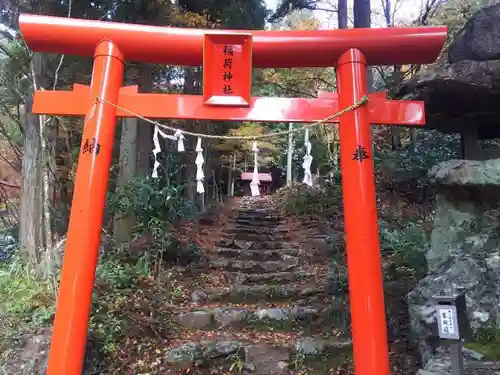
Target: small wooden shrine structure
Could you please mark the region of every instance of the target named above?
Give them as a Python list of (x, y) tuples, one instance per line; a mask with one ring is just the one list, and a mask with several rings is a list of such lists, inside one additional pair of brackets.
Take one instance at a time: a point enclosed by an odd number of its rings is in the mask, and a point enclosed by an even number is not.
[[(261, 196), (267, 195), (271, 195), (271, 188), (273, 183), (272, 174), (270, 173), (259, 173), (259, 188)], [(253, 172), (242, 172), (240, 178), (241, 184), (243, 188), (244, 194), (246, 196), (251, 196), (250, 182), (252, 181), (253, 177)]]

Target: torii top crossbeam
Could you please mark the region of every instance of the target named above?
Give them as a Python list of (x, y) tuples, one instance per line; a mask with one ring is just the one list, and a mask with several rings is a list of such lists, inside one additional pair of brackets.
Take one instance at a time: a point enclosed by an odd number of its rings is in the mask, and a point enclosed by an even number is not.
[(19, 23), (22, 34), (29, 48), (37, 52), (55, 52), (83, 56), (93, 56), (97, 45), (104, 39), (112, 40), (120, 49), (127, 60), (175, 65), (198, 66), (202, 65), (204, 35), (212, 33), (222, 34), (252, 34), (253, 43), (253, 67), (283, 68), (300, 67), (331, 67), (346, 50), (354, 48), (362, 51), (369, 65), (422, 64), (433, 62), (439, 53), (446, 38), (446, 27), (377, 28), (369, 29), (278, 31), (262, 31), (190, 29), (129, 24), (34, 15), (21, 14)]
[[(251, 98), (250, 93), (251, 67), (335, 67), (340, 56), (347, 50), (354, 48), (360, 50), (368, 64), (385, 64), (428, 63), (434, 60), (446, 38), (446, 27), (438, 27), (287, 31), (232, 31), (162, 27), (22, 14), (19, 21), (21, 32), (28, 46), (34, 51), (64, 53), (83, 56), (94, 56), (97, 45), (104, 40), (112, 41), (126, 60), (132, 60), (177, 65), (204, 65), (204, 97), (192, 95), (139, 94), (134, 87), (122, 88), (118, 101), (119, 108), (126, 107), (130, 112), (118, 111), (118, 116), (129, 116), (131, 112), (145, 117), (156, 118), (181, 118), (250, 121), (278, 121), (311, 122), (318, 121), (338, 110), (338, 97), (334, 95), (327, 98), (310, 99), (298, 98)], [(221, 43), (220, 35), (225, 37), (224, 44), (231, 38), (235, 44), (241, 42), (241, 37), (248, 36), (248, 56), (237, 75), (244, 88), (238, 91), (246, 91), (242, 96), (235, 95), (230, 99), (215, 95), (215, 99), (211, 101), (209, 91), (220, 91), (221, 81), (211, 82), (219, 73), (218, 68), (207, 64), (220, 58), (207, 47), (207, 42)], [(68, 115), (85, 115), (94, 99), (88, 86), (77, 85), (73, 91), (38, 91), (35, 96), (33, 113)], [(372, 95), (368, 105), (373, 124), (423, 125), (426, 118), (422, 102), (406, 102), (387, 101), (385, 97)], [(242, 105), (222, 106), (228, 100), (238, 100)]]

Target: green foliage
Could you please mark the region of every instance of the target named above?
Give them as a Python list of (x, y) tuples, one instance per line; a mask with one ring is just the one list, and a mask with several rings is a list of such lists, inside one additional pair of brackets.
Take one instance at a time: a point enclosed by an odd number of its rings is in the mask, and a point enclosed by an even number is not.
[(136, 227), (137, 233), (142, 234), (152, 231), (154, 237), (158, 238), (162, 232), (158, 232), (161, 225), (166, 230), (171, 228), (172, 224), (180, 219), (193, 214), (194, 208), (191, 202), (187, 201), (184, 197), (182, 188), (172, 185), (162, 187), (160, 180), (144, 179), (134, 179), (129, 183), (122, 187), (118, 187), (115, 192), (108, 194), (107, 208), (111, 214), (125, 215), (133, 215), (136, 220)]
[(288, 214), (300, 216), (307, 216), (323, 218), (330, 218), (340, 213), (341, 205), (341, 188), (340, 183), (337, 179), (333, 184), (329, 184), (319, 187), (311, 188), (303, 184), (294, 185), (291, 187), (282, 189), (278, 194), (284, 205), (284, 209)]
[(191, 219), (196, 211), (193, 203), (184, 198), (183, 189), (173, 185), (161, 186), (161, 180), (141, 179), (135, 179), (125, 186), (117, 188), (114, 193), (109, 193), (107, 207), (111, 215), (130, 216), (135, 217), (135, 236), (151, 235), (152, 241), (152, 247), (147, 249), (157, 265), (160, 259), (179, 262), (190, 262), (199, 258), (200, 251), (192, 242), (185, 247), (175, 235), (174, 224), (183, 219)]
[(494, 326), (483, 328), (478, 331), (472, 341), (466, 342), (464, 346), (469, 349), (473, 350), (480, 353), (484, 355), (484, 359), (488, 361), (498, 361), (500, 358), (500, 330)]
[(312, 10), (316, 9), (316, 6), (319, 2), (315, 0), (282, 0), (276, 10), (275, 13), (270, 16), (270, 20), (273, 22), (283, 19), (287, 15), (297, 10), (307, 9)]
[(302, 369), (307, 358), (306, 354), (300, 351), (298, 351), (294, 353), (292, 361), (292, 368), (296, 370)]
[[(252, 155), (253, 140), (249, 140), (243, 141), (231, 139), (223, 139), (215, 145), (215, 149), (225, 153), (227, 155), (223, 159), (230, 163), (233, 163), (233, 155), (236, 154), (236, 165), (239, 169), (244, 170), (245, 160), (248, 166), (253, 164)], [(259, 156), (260, 165), (270, 164), (274, 157), (278, 152), (278, 140), (275, 138), (266, 139), (258, 140)], [(265, 127), (257, 123), (249, 122), (245, 122), (237, 128), (231, 129), (229, 130), (228, 135), (241, 137), (254, 136), (265, 134), (269, 132)]]
[(141, 280), (149, 276), (150, 272), (150, 265), (146, 257), (141, 257), (136, 263), (124, 263), (111, 257), (106, 258), (98, 265), (96, 273), (96, 281), (98, 285), (105, 285), (106, 293), (95, 291), (92, 306), (92, 312), (89, 324), (94, 336), (99, 342), (105, 355), (112, 358), (116, 351), (116, 343), (122, 338), (126, 331), (122, 316), (120, 316), (120, 308), (125, 304), (129, 302), (125, 293), (128, 289), (135, 288)]
[(467, 0), (449, 0), (444, 2), (442, 6), (438, 8), (435, 14), (430, 18), (429, 23), (432, 25), (446, 25), (448, 28), (448, 36), (450, 40), (454, 38), (469, 18), (473, 16), (475, 12), (482, 8), (491, 4), (491, 0), (477, 0), (473, 1)]
[(388, 255), (391, 262), (390, 267), (386, 276), (388, 278), (414, 277), (419, 278), (425, 276), (427, 269), (427, 262), (425, 256), (429, 248), (429, 240), (427, 235), (421, 225), (411, 222), (401, 228), (393, 229), (387, 229), (387, 224), (380, 220), (380, 239), (382, 252)]
[(22, 314), (31, 312), (39, 306), (33, 301), (51, 299), (54, 295), (48, 292), (50, 289), (47, 282), (38, 278), (24, 266), (24, 264), (19, 258), (15, 258), (9, 262), (4, 264), (0, 269), (0, 313), (9, 313)]
[(12, 148), (16, 151), (22, 147), (23, 141), (23, 134), (21, 124), (21, 107), (31, 87), (31, 81), (29, 76), (30, 56), (25, 46), (17, 41), (2, 41), (0, 47), (0, 136), (10, 142)]
[(267, 13), (263, 0), (179, 0), (178, 4), (187, 11), (200, 14), (207, 14), (209, 20), (213, 23), (217, 23), (226, 28), (235, 29), (263, 29), (265, 24), (265, 20)]
[[(310, 133), (310, 140), (312, 148), (313, 162), (312, 160), (311, 170), (314, 174), (318, 169), (321, 176), (327, 175), (333, 171), (333, 163), (331, 151), (329, 147), (337, 145), (333, 144), (328, 145), (324, 138), (323, 129), (316, 127)], [(300, 132), (294, 133), (293, 138), (292, 171), (292, 176), (297, 180), (301, 181), (303, 177), (303, 159), (305, 155), (304, 132)], [(275, 164), (279, 166), (286, 170), (288, 147), (288, 143), (286, 138), (282, 140), (282, 144), (280, 158)], [(297, 124), (296, 126), (302, 126), (302, 124)]]
[(107, 284), (115, 290), (126, 289), (134, 287), (140, 278), (148, 275), (150, 271), (150, 266), (147, 259), (142, 257), (134, 264), (120, 262), (115, 259), (106, 259), (98, 265), (96, 272), (96, 280)]
[(30, 270), (22, 260), (16, 257), (5, 263), (0, 263), (0, 322), (0, 353), (4, 346), (9, 346), (9, 341), (21, 335), (27, 330), (46, 326), (52, 320), (55, 310), (55, 303), (56, 289), (52, 280), (41, 279), (34, 270)]
[(231, 355), (230, 354), (229, 359), (231, 363), (229, 369), (230, 372), (241, 373), (242, 373), (245, 363), (244, 361), (239, 354), (240, 353), (235, 353)]
[(403, 180), (409, 178), (413, 172), (420, 174), (422, 170), (427, 170), (439, 163), (448, 160), (460, 157), (460, 140), (458, 135), (450, 135), (431, 130), (418, 130), (416, 142), (414, 146), (410, 143), (406, 144), (402, 149), (393, 150), (387, 147), (383, 147), (377, 146), (375, 151), (374, 160), (376, 169), (382, 168), (394, 171), (394, 176), (400, 176)]
[(31, 59), (29, 53), (24, 45), (17, 41), (3, 41), (0, 46), (0, 81), (2, 84), (0, 88), (0, 96), (2, 104), (9, 105), (17, 105), (21, 103), (31, 87), (31, 80), (29, 76), (29, 68)]

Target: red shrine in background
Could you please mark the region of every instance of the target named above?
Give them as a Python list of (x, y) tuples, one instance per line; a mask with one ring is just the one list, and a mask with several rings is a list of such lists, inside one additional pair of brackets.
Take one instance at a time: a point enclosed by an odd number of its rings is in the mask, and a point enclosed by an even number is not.
[[(258, 173), (259, 183), (260, 196), (271, 195), (271, 188), (273, 183), (272, 174), (270, 173)], [(253, 178), (253, 172), (241, 172), (240, 179), (242, 182), (244, 194), (246, 196), (251, 196), (250, 183)]]
[[(37, 91), (34, 98), (33, 112), (38, 114), (86, 116), (77, 173), (48, 364), (48, 375), (80, 375), (84, 357), (92, 294), (116, 123), (117, 117), (133, 117), (246, 121), (313, 122), (322, 120), (358, 102), (367, 92), (366, 65), (395, 65), (431, 63), (436, 59), (446, 39), (446, 27), (425, 27), (290, 31), (241, 31), (181, 29), (21, 14), (19, 21), (21, 32), (29, 48), (36, 52), (59, 53), (95, 57), (91, 86), (75, 85), (72, 91)], [(340, 145), (353, 346), (356, 375), (386, 375), (390, 374), (375, 192), (370, 125), (416, 126), (425, 124), (424, 104), (416, 101), (389, 101), (384, 94), (368, 94), (368, 102), (330, 122), (340, 122)], [(251, 68), (331, 67), (336, 66), (338, 93), (322, 93), (316, 99), (251, 97)], [(184, 95), (139, 93), (136, 86), (122, 87), (125, 60), (175, 65), (204, 66), (204, 95)]]

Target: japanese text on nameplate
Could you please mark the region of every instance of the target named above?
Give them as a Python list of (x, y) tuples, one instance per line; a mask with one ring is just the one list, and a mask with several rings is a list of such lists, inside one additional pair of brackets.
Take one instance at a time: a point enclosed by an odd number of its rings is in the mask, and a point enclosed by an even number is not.
[(211, 33), (204, 36), (203, 57), (203, 96), (205, 105), (214, 106), (249, 106), (251, 99), (252, 55), (252, 36), (245, 34), (217, 34)]
[(232, 87), (231, 82), (234, 77), (232, 71), (233, 64), (233, 60), (234, 50), (233, 45), (224, 45), (223, 50), (223, 54), (225, 57), (223, 61), (223, 68), (224, 70), (222, 75), (223, 83), (223, 94), (230, 95), (234, 93)]
[(439, 337), (445, 339), (460, 339), (458, 327), (457, 311), (455, 306), (442, 305), (438, 305), (437, 309), (438, 329)]

